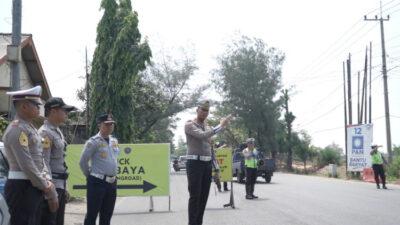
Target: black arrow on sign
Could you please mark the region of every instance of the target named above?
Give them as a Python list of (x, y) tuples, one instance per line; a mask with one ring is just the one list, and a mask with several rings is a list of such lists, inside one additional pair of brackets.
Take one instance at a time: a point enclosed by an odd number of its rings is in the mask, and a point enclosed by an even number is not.
[[(153, 189), (157, 187), (157, 186), (153, 184), (146, 181), (143, 181), (143, 185), (117, 185), (117, 189), (143, 189), (143, 193), (147, 193), (146, 192)], [(73, 189), (87, 189), (87, 186), (85, 185), (73, 185)]]

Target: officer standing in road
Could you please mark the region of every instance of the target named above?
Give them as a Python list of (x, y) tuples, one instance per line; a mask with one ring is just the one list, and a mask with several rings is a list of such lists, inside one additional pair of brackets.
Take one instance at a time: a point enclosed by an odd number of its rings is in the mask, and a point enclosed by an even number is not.
[(211, 183), (212, 167), (215, 167), (215, 178), (216, 182), (219, 182), (219, 168), (215, 158), (215, 153), (211, 148), (211, 137), (221, 131), (229, 122), (232, 117), (230, 114), (225, 118), (221, 119), (220, 123), (217, 127), (211, 128), (205, 121), (209, 113), (210, 104), (209, 101), (203, 101), (198, 104), (197, 111), (197, 118), (193, 120), (189, 120), (185, 125), (185, 131), (187, 142), (187, 168), (188, 188), (190, 196), (189, 200), (188, 209), (189, 225), (201, 225), (203, 220), (203, 216), (208, 198)]
[(247, 146), (248, 147), (243, 150), (243, 154), (245, 159), (246, 179), (245, 188), (246, 186), (246, 199), (253, 199), (258, 198), (258, 197), (254, 195), (254, 188), (257, 178), (258, 157), (258, 152), (254, 147), (254, 138), (248, 138), (246, 141)]
[(371, 157), (372, 165), (374, 173), (377, 189), (380, 189), (379, 178), (380, 175), (382, 181), (383, 187), (383, 189), (387, 189), (386, 185), (385, 172), (384, 170), (383, 163), (388, 164), (386, 160), (378, 150), (378, 147), (382, 147), (374, 144), (372, 145), (371, 146), (371, 150), (372, 149), (370, 153)]
[(16, 115), (13, 122), (7, 128), (3, 136), (3, 140), (9, 163), (10, 169), (5, 187), (5, 195), (11, 217), (10, 221), (11, 225), (35, 225), (37, 221), (37, 215), (44, 194), (51, 212), (55, 212), (58, 207), (58, 199), (54, 184), (51, 182), (51, 178), (43, 158), (42, 151), (42, 143), (41, 138), (37, 130), (32, 124), (33, 119), (38, 118), (40, 110), (39, 105), (42, 104), (40, 99), (41, 87), (37, 86), (31, 89), (12, 92), (7, 92), (7, 95), (11, 95), (16, 111)]
[(59, 127), (60, 125), (65, 123), (68, 117), (69, 112), (76, 109), (74, 106), (66, 105), (62, 98), (55, 97), (47, 100), (47, 101), (44, 107), (47, 118), (39, 130), (39, 133), (44, 140), (43, 147), (43, 155), (48, 169), (52, 177), (58, 195), (59, 207), (56, 213), (51, 212), (46, 202), (42, 202), (39, 225), (64, 225), (64, 220), (65, 205), (69, 200), (70, 196), (68, 191), (67, 182), (68, 175), (67, 170), (67, 166), (65, 160), (66, 143), (63, 135)]
[[(87, 213), (84, 221), (84, 225), (95, 225), (97, 215), (100, 214), (100, 225), (109, 225), (112, 217), (116, 199), (117, 185), (116, 179), (117, 171), (117, 158), (120, 154), (120, 150), (117, 139), (111, 135), (114, 129), (114, 120), (112, 114), (104, 114), (99, 117), (98, 120), (99, 133), (89, 139), (86, 143), (79, 162), (81, 170), (87, 178)], [(91, 161), (91, 166), (89, 169), (88, 162)]]

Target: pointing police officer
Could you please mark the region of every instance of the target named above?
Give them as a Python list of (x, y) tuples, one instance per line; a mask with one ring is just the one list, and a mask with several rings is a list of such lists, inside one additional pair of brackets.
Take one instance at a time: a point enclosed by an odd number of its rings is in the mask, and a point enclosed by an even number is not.
[(188, 209), (189, 225), (202, 225), (203, 217), (210, 189), (212, 172), (212, 167), (214, 167), (216, 172), (214, 180), (219, 181), (219, 168), (215, 157), (215, 153), (211, 148), (211, 137), (221, 131), (229, 122), (232, 117), (230, 114), (225, 118), (221, 119), (220, 124), (216, 127), (212, 128), (205, 121), (209, 113), (210, 104), (209, 101), (203, 101), (198, 104), (197, 111), (197, 118), (189, 121), (185, 124), (185, 131), (187, 142), (187, 169), (188, 187), (190, 196), (189, 200)]
[(47, 100), (44, 107), (47, 118), (39, 130), (39, 133), (44, 140), (43, 147), (43, 153), (46, 164), (49, 171), (52, 176), (55, 187), (58, 194), (59, 205), (59, 209), (54, 213), (51, 212), (46, 204), (42, 203), (41, 210), (40, 220), (38, 224), (47, 225), (64, 225), (64, 219), (65, 205), (69, 200), (70, 195), (68, 191), (67, 182), (68, 175), (67, 170), (67, 166), (65, 160), (66, 143), (63, 135), (59, 127), (60, 125), (65, 123), (68, 117), (69, 112), (76, 109), (76, 107), (65, 104), (62, 98), (55, 97)]
[[(104, 114), (99, 117), (98, 120), (99, 133), (89, 139), (86, 143), (79, 163), (82, 171), (87, 178), (87, 213), (85, 217), (84, 225), (95, 225), (97, 215), (100, 214), (99, 225), (109, 225), (112, 217), (116, 199), (117, 181), (116, 183), (117, 165), (117, 158), (120, 154), (120, 150), (117, 139), (111, 135), (114, 129), (114, 122), (112, 114)], [(91, 161), (91, 166), (89, 169), (88, 162)]]
[(32, 124), (32, 120), (39, 117), (39, 105), (42, 104), (40, 99), (41, 87), (37, 86), (31, 89), (12, 92), (7, 92), (7, 95), (11, 95), (16, 111), (16, 115), (13, 122), (7, 128), (3, 136), (3, 140), (10, 167), (8, 178), (5, 187), (5, 195), (11, 217), (10, 220), (11, 225), (17, 225), (21, 224), (36, 225), (37, 215), (44, 194), (49, 206), (51, 212), (55, 212), (58, 207), (58, 202), (57, 193), (53, 184), (42, 155), (42, 143), (41, 138), (37, 130)]

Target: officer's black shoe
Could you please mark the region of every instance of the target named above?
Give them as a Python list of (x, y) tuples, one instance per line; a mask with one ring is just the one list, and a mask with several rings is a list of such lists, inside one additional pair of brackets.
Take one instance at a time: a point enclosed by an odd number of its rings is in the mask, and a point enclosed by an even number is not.
[(380, 185), (377, 185), (377, 189), (380, 189)]
[(387, 189), (388, 188), (384, 185), (383, 184), (383, 189)]
[(229, 191), (229, 189), (228, 188), (224, 188), (224, 191)]
[(252, 199), (254, 198), (250, 195), (246, 195), (246, 199)]
[(259, 196), (252, 195), (253, 200), (254, 199), (257, 199), (258, 197)]
[(218, 189), (218, 192), (222, 192), (221, 189)]

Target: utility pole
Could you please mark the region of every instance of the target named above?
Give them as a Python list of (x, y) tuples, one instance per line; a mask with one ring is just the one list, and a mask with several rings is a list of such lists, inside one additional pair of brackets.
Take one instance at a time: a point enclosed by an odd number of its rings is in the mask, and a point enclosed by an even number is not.
[(344, 96), (344, 114), (345, 120), (344, 120), (345, 138), (345, 144), (346, 162), (346, 176), (347, 178), (348, 164), (347, 159), (348, 154), (347, 143), (347, 113), (346, 96), (346, 86), (345, 71), (346, 71), (345, 67), (345, 62), (343, 62), (343, 78)]
[(87, 51), (87, 47), (85, 47), (85, 51), (86, 65), (86, 99), (86, 131), (87, 139), (89, 136), (89, 131), (90, 119), (89, 114), (90, 116), (89, 103), (89, 92), (90, 94), (89, 85), (89, 77), (88, 66)]
[[(17, 55), (20, 56), (21, 33), (21, 28), (22, 0), (13, 0), (12, 15), (12, 46), (14, 46), (17, 50)], [(18, 57), (17, 61), (12, 61), (11, 63), (12, 89), (12, 91), (16, 91), (20, 89), (20, 60), (22, 60)], [(15, 117), (16, 112), (15, 108), (13, 104), (11, 104), (11, 115), (9, 119), (13, 121), (14, 115)]]
[(372, 121), (372, 100), (371, 95), (372, 91), (371, 93), (372, 73), (372, 42), (370, 42), (370, 60), (369, 75), (370, 75), (369, 80), (370, 80), (369, 87), (369, 122), (371, 125)]
[(382, 56), (382, 66), (384, 89), (385, 112), (386, 125), (386, 129), (387, 149), (388, 153), (389, 163), (392, 163), (392, 147), (391, 138), (390, 117), (389, 109), (388, 90), (387, 79), (386, 58), (385, 44), (384, 33), (384, 27), (383, 22), (389, 20), (389, 14), (386, 19), (382, 19), (382, 3), (379, 4), (381, 4), (380, 9), (380, 17), (379, 19), (376, 15), (374, 19), (367, 19), (366, 15), (363, 20), (368, 21), (379, 21), (380, 23), (381, 38)]
[(349, 115), (348, 113), (349, 119), (349, 125), (353, 124), (352, 123), (352, 104), (351, 87), (351, 56), (349, 52), (349, 59), (347, 61), (347, 73), (348, 77), (347, 81), (348, 83), (347, 87), (348, 91), (348, 101)]

